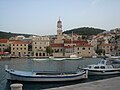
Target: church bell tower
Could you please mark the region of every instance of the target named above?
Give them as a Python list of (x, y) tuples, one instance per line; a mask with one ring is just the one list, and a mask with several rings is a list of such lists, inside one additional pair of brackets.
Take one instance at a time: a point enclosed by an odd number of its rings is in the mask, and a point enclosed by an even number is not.
[(60, 16), (59, 19), (57, 22), (57, 36), (61, 36), (62, 34), (62, 21), (60, 20)]

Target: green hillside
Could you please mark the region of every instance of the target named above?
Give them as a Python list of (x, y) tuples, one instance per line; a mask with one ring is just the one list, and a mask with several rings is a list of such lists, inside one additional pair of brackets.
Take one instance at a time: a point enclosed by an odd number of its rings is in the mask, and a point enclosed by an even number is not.
[(67, 34), (71, 34), (72, 32), (77, 34), (80, 35), (98, 35), (96, 34), (101, 33), (105, 31), (106, 31), (106, 30), (94, 28), (84, 27), (80, 28), (77, 28), (65, 31), (63, 33)]
[(29, 34), (20, 34), (16, 33), (6, 32), (0, 31), (0, 38), (6, 38), (7, 39), (14, 36), (22, 35), (26, 37), (29, 37), (31, 35)]

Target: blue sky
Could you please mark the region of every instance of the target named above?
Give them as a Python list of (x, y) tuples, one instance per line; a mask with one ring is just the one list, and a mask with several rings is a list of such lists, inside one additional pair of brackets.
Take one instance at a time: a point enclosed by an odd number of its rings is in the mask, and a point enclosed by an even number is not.
[(41, 35), (51, 35), (56, 34), (57, 30), (56, 25), (57, 20), (58, 22), (59, 16), (60, 16), (63, 23), (63, 31), (64, 31), (75, 28), (82, 27), (92, 27), (99, 28), (107, 30), (109, 30), (120, 27), (120, 0), (0, 0), (0, 31), (4, 31), (21, 33), (25, 33)]

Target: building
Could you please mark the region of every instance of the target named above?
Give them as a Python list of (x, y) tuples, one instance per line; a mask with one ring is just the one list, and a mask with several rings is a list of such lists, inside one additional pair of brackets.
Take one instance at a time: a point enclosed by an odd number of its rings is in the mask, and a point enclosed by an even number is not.
[(54, 43), (50, 45), (52, 47), (53, 53), (52, 55), (55, 57), (64, 57), (64, 44), (56, 43)]
[(95, 54), (93, 46), (89, 44), (88, 43), (87, 41), (83, 41), (75, 40), (77, 41), (66, 40), (64, 43), (65, 56), (68, 57), (72, 54), (74, 53), (75, 54), (79, 57), (91, 57)]
[(55, 40), (54, 39), (54, 43), (63, 43), (64, 41), (63, 40), (64, 38), (62, 32), (62, 22), (59, 17), (59, 20), (57, 22), (57, 36)]
[(53, 56), (56, 57), (68, 57), (72, 54), (74, 53), (75, 54), (79, 57), (90, 57), (94, 55), (95, 54), (93, 46), (86, 41), (82, 41), (82, 37), (81, 35), (73, 34), (73, 31), (70, 35), (64, 34), (62, 34), (62, 20), (61, 22), (60, 17), (57, 23), (57, 35), (55, 39), (53, 40), (55, 41), (50, 44), (51, 48), (52, 46), (53, 52)]
[(9, 41), (11, 48), (11, 57), (23, 57), (27, 55), (28, 55), (28, 43), (22, 41), (16, 40), (13, 40)]
[(0, 52), (5, 52), (5, 50), (9, 48), (9, 43), (8, 45), (9, 40), (7, 39), (0, 39)]
[(100, 47), (98, 48), (104, 50), (103, 54), (107, 55), (111, 55), (111, 51), (112, 45), (110, 44), (101, 44), (97, 47)]
[(47, 57), (46, 48), (46, 47), (50, 46), (50, 41), (48, 36), (33, 36), (32, 39), (32, 56), (35, 57)]

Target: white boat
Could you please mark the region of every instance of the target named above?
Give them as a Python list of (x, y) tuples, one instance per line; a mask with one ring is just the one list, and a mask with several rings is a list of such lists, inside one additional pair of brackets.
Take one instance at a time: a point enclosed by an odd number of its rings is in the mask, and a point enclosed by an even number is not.
[(82, 70), (75, 72), (63, 72), (65, 73), (53, 72), (54, 71), (50, 72), (51, 71), (47, 72), (39, 71), (35, 72), (37, 71), (33, 71), (29, 72), (31, 71), (27, 72), (25, 71), (21, 71), (10, 69), (9, 70), (7, 65), (6, 68), (7, 69), (5, 69), (7, 73), (8, 74), (7, 79), (11, 80), (24, 81), (39, 82), (47, 82), (62, 81), (69, 81), (74, 80), (85, 79), (89, 76), (88, 75), (87, 71), (83, 70)]
[(108, 58), (113, 59), (119, 59), (120, 61), (120, 56), (111, 56)]
[(95, 55), (93, 56), (91, 57), (93, 58), (97, 58), (97, 56)]
[(67, 58), (61, 58), (49, 57), (49, 60), (65, 60)]
[[(101, 60), (98, 64), (88, 65), (87, 68), (83, 68), (86, 70), (88, 70), (88, 75), (105, 75), (118, 74), (120, 73), (120, 67), (115, 67), (115, 65), (114, 63), (113, 65), (111, 60)], [(120, 64), (119, 63), (119, 65), (120, 65)]]
[(82, 57), (78, 57), (76, 54), (72, 54), (72, 56), (71, 54), (69, 58), (65, 58), (68, 60), (78, 60), (82, 59)]
[(30, 60), (37, 61), (47, 60), (49, 59), (44, 58), (34, 58)]

